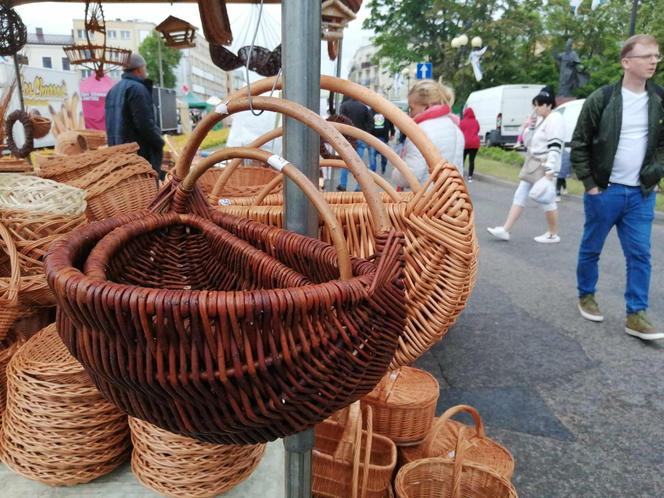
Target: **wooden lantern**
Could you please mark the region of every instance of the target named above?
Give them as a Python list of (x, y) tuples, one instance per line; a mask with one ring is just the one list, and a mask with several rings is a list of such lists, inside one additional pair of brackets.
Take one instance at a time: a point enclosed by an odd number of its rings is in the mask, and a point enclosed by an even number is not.
[(167, 47), (181, 49), (195, 47), (195, 41), (196, 27), (186, 21), (173, 16), (170, 16), (157, 26), (155, 30), (161, 33)]

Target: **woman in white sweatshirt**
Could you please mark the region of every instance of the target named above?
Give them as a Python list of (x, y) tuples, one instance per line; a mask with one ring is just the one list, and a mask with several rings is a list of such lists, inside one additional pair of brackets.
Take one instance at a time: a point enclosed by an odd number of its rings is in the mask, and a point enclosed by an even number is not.
[[(463, 177), (463, 161), (464, 137), (458, 126), (460, 120), (450, 111), (454, 101), (454, 93), (450, 88), (432, 80), (421, 80), (414, 85), (409, 93), (408, 99), (410, 115), (438, 149), (446, 160), (455, 165)], [(413, 172), (421, 184), (427, 180), (429, 175), (428, 166), (423, 156), (411, 141), (407, 139), (402, 150), (401, 155), (405, 162)], [(398, 170), (393, 170), (392, 181), (399, 187), (407, 188), (408, 184)]]
[[(555, 107), (555, 95), (552, 88), (548, 86), (543, 88), (533, 100), (534, 110), (538, 117), (537, 124), (532, 123), (536, 120), (531, 120), (531, 129), (526, 140), (528, 148), (528, 156), (533, 160), (539, 161), (541, 173), (553, 182), (560, 169), (562, 148), (564, 143), (565, 125), (561, 113), (552, 112)], [(503, 226), (488, 227), (489, 233), (498, 239), (506, 241), (510, 239), (510, 233), (514, 225), (523, 212), (530, 190), (534, 185), (530, 181), (521, 180), (514, 195), (513, 202)], [(558, 212), (555, 200), (551, 203), (542, 205), (548, 226), (547, 232), (534, 238), (537, 243), (557, 243), (561, 241), (558, 232)]]

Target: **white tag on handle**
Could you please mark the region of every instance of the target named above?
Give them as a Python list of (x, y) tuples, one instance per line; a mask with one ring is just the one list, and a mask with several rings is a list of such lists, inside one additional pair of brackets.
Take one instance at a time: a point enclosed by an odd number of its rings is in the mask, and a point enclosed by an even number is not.
[(278, 171), (282, 171), (285, 166), (290, 163), (287, 160), (280, 156), (275, 154), (275, 155), (270, 156), (267, 161), (268, 164), (273, 168)]
[(217, 105), (215, 109), (216, 112), (220, 114), (224, 115), (228, 114), (228, 108), (227, 103), (222, 103), (218, 105)]

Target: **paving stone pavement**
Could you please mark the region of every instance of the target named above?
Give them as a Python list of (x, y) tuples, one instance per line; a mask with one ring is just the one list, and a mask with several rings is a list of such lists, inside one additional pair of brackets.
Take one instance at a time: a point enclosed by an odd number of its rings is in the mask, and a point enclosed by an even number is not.
[[(566, 197), (560, 205), (561, 244), (539, 245), (531, 239), (547, 230), (542, 212), (532, 204), (514, 229), (510, 242), (493, 240), (485, 228), (502, 223), (510, 205), (514, 186), (477, 180), (469, 186), (474, 205), (480, 252), (480, 266), (477, 284), (466, 309), (445, 339), (419, 360), (418, 365), (432, 371), (440, 380), (441, 392), (437, 413), (457, 403), (468, 403), (478, 408), (486, 424), (488, 434), (509, 448), (517, 462), (514, 482), (521, 498), (586, 497), (664, 497), (664, 341), (647, 344), (624, 334), (624, 260), (615, 232), (610, 235), (600, 261), (600, 279), (597, 296), (606, 319), (601, 325), (582, 320), (576, 308), (575, 264), (583, 221), (583, 204)], [(660, 326), (664, 326), (664, 282), (659, 276), (664, 268), (664, 225), (656, 223), (653, 229), (653, 273), (650, 317)]]

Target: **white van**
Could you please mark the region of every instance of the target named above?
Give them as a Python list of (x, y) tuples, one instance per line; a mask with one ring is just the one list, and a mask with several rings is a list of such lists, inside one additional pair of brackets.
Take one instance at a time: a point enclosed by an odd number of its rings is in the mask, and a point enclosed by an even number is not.
[(586, 99), (578, 99), (569, 101), (555, 108), (554, 111), (562, 115), (565, 125), (565, 134), (564, 141), (566, 147), (569, 147), (574, 130), (583, 105)]
[(463, 108), (471, 107), (480, 125), (480, 138), (484, 145), (488, 146), (497, 145), (511, 145), (515, 144), (521, 125), (532, 112), (532, 100), (545, 85), (539, 84), (508, 84), (471, 92)]

